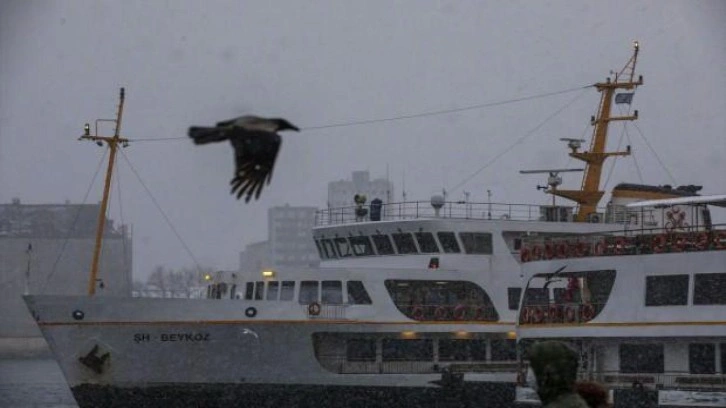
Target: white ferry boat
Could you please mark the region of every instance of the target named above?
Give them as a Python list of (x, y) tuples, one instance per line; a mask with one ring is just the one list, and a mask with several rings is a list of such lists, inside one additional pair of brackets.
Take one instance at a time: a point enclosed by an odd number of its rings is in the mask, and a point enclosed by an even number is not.
[[(610, 117), (610, 106), (616, 88), (632, 89), (643, 81), (632, 81), (638, 47), (624, 70), (629, 70), (629, 82), (609, 81), (594, 85), (603, 93), (590, 152), (579, 152), (580, 140), (567, 139), (573, 155), (587, 161), (589, 168), (580, 191), (558, 190), (560, 170), (548, 170), (550, 191), (579, 202), (578, 211), (572, 207), (485, 203), (452, 203), (435, 196), (430, 202), (386, 204), (375, 198), (368, 204), (361, 199), (355, 208), (322, 210), (312, 234), (323, 260), (319, 269), (306, 271), (268, 271), (258, 276), (227, 273), (210, 277), (206, 300), (95, 297), (92, 283), (87, 296), (30, 295), (25, 298), (81, 407), (112, 406), (373, 406), (466, 406), (509, 407), (514, 403), (518, 366), (517, 336), (525, 326), (517, 322), (523, 284), (522, 260), (559, 255), (560, 247), (542, 247), (543, 254), (521, 243), (535, 239), (549, 242), (565, 236), (607, 235), (610, 230), (623, 229), (629, 221), (614, 208), (598, 211), (600, 170), (606, 157), (627, 152), (605, 153), (606, 126), (612, 120), (634, 120), (638, 116)], [(126, 139), (85, 136), (113, 146)], [(525, 268), (541, 262), (524, 262)]]

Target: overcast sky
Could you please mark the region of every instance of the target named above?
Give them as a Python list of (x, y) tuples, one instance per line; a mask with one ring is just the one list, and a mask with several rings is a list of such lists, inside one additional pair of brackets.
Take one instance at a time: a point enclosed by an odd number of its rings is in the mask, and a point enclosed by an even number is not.
[[(15, 196), (25, 203), (81, 203), (104, 150), (91, 143), (77, 141), (85, 122), (114, 117), (121, 85), (128, 91), (121, 134), (133, 139), (185, 137), (188, 125), (206, 125), (243, 114), (282, 116), (302, 128), (450, 109), (564, 90), (604, 80), (610, 70), (619, 70), (632, 54), (632, 40), (642, 44), (637, 69), (646, 82), (637, 92), (632, 107), (640, 112), (639, 128), (658, 156), (653, 154), (635, 127), (612, 126), (608, 147), (632, 144), (635, 158), (621, 159), (607, 182), (607, 189), (622, 181), (655, 184), (700, 184), (704, 194), (726, 193), (726, 1), (336, 1), (49, 1), (3, 0), (0, 4), (0, 202), (7, 203)], [(485, 201), (488, 188), (496, 202), (546, 203), (547, 197), (533, 188), (545, 179), (520, 175), (517, 170), (581, 165), (568, 159), (561, 137), (590, 137), (589, 117), (595, 112), (600, 95), (592, 89), (519, 103), (383, 123), (303, 131), (285, 136), (273, 180), (256, 203), (245, 204), (229, 195), (228, 183), (233, 171), (233, 155), (229, 144), (194, 146), (188, 139), (134, 143), (124, 152), (203, 267), (237, 269), (239, 252), (246, 244), (267, 238), (267, 208), (278, 204), (326, 206), (327, 182), (350, 177), (352, 170), (370, 170), (372, 177), (385, 177), (388, 164), (399, 202), (403, 177), (409, 199), (425, 200), (445, 186), (458, 201), (469, 190), (473, 201)], [(134, 275), (144, 278), (156, 264), (177, 267), (194, 265), (122, 157), (118, 157), (121, 194), (112, 198), (111, 218), (134, 225)], [(463, 186), (452, 189), (577, 96), (571, 105)], [(87, 202), (99, 202), (102, 184), (99, 175)], [(565, 175), (565, 187), (578, 188), (580, 175)]]

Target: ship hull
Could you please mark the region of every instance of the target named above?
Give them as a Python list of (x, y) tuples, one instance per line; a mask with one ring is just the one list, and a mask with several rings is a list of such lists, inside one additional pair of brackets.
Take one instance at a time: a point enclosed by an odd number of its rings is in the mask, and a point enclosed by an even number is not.
[(514, 398), (514, 373), (480, 373), (463, 375), (448, 383), (441, 372), (405, 372), (410, 368), (420, 371), (421, 363), (399, 366), (400, 372), (343, 373), (321, 363), (313, 340), (317, 333), (388, 333), (395, 336), (401, 330), (426, 329), (426, 324), (415, 327), (379, 322), (281, 320), (259, 303), (254, 313), (248, 312), (250, 306), (239, 301), (76, 297), (70, 296), (27, 296), (26, 301), (53, 353), (80, 407), (229, 406), (319, 406), (320, 401), (327, 401), (329, 407), (410, 406), (412, 400), (415, 406), (510, 406)]

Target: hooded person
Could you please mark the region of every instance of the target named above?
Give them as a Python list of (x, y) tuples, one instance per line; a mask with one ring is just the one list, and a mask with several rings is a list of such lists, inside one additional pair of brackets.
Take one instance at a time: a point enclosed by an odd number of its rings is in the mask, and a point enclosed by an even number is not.
[(529, 351), (529, 370), (528, 381), (538, 394), (544, 408), (588, 408), (588, 405), (575, 390), (575, 383), (577, 378), (578, 360), (577, 353), (564, 343), (556, 341), (544, 341), (533, 345)]

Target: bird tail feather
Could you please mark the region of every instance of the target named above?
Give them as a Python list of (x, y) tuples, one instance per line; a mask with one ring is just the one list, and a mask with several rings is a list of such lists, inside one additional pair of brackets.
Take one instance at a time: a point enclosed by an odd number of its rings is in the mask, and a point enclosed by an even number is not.
[(223, 141), (228, 139), (227, 133), (224, 129), (220, 129), (216, 127), (190, 127), (188, 133), (189, 137), (192, 138), (195, 144), (204, 144)]

